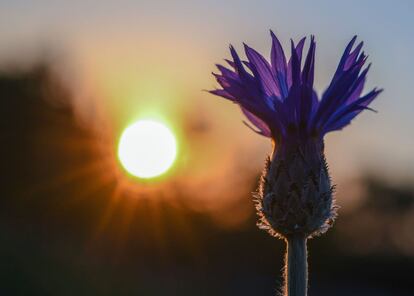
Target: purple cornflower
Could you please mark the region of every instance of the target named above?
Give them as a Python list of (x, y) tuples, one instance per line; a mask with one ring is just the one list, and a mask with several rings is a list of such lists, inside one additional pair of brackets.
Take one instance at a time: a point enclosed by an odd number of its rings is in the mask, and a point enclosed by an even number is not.
[[(233, 60), (226, 60), (230, 68), (217, 64), (220, 74), (213, 74), (222, 88), (209, 92), (237, 103), (253, 126), (246, 124), (256, 132), (272, 139), (274, 149), (266, 164), (256, 198), (256, 205), (260, 219), (259, 227), (267, 229), (271, 234), (285, 239), (288, 244), (286, 291), (289, 295), (306, 295), (306, 239), (326, 231), (332, 223), (336, 215), (336, 208), (333, 197), (333, 191), (324, 154), (323, 137), (329, 132), (344, 128), (362, 111), (366, 109), (372, 110), (368, 106), (382, 90), (374, 89), (362, 96), (362, 92), (369, 66), (363, 69), (367, 57), (361, 50), (363, 43), (359, 43), (352, 51), (356, 36), (347, 45), (332, 80), (320, 99), (313, 88), (314, 79), (315, 45), (314, 37), (311, 35), (309, 48), (302, 67), (302, 54), (305, 38), (301, 39), (296, 46), (291, 40), (291, 56), (288, 63), (278, 38), (271, 31), (272, 43), (270, 64), (261, 54), (244, 44), (247, 61), (242, 61), (231, 45), (230, 50)], [(296, 274), (299, 268), (303, 274)], [(290, 283), (289, 279), (294, 279), (295, 283)], [(301, 263), (296, 261), (301, 258)]]
[[(245, 51), (248, 61), (242, 61), (232, 46), (229, 47), (234, 61), (226, 60), (232, 69), (217, 64), (221, 74), (213, 74), (222, 88), (210, 91), (216, 95), (221, 96), (240, 105), (243, 112), (256, 129), (245, 123), (259, 134), (271, 138), (276, 145), (272, 158), (264, 175), (260, 193), (263, 202), (259, 204), (259, 214), (263, 214), (262, 226), (271, 226), (276, 233), (284, 236), (284, 232), (293, 232), (307, 222), (297, 223), (296, 219), (287, 219), (294, 224), (286, 229), (278, 229), (276, 220), (284, 218), (277, 215), (272, 208), (275, 198), (266, 201), (266, 183), (270, 182), (268, 169), (274, 161), (283, 162), (283, 166), (297, 166), (295, 174), (311, 174), (312, 180), (302, 180), (307, 179), (304, 175), (294, 179), (291, 172), (286, 180), (289, 186), (294, 183), (309, 187), (311, 181), (316, 185), (320, 195), (328, 195), (332, 190), (329, 179), (323, 154), (323, 137), (328, 132), (342, 129), (364, 109), (370, 109), (368, 106), (382, 90), (373, 89), (368, 94), (361, 96), (369, 66), (362, 70), (367, 58), (361, 50), (363, 43), (359, 43), (352, 51), (356, 36), (350, 41), (345, 50), (330, 84), (319, 100), (313, 87), (314, 77), (315, 47), (314, 37), (311, 36), (309, 49), (301, 70), (303, 46), (306, 38), (301, 39), (297, 45), (291, 41), (291, 57), (287, 63), (281, 44), (272, 31), (271, 61), (270, 65), (263, 56), (245, 44)], [(323, 221), (319, 221), (321, 225), (306, 225), (308, 229), (302, 229), (308, 236), (325, 229), (325, 222), (334, 215), (334, 209), (331, 201), (329, 205), (330, 213), (321, 213)], [(316, 181), (322, 173), (326, 175), (325, 182)], [(283, 216), (288, 214), (284, 205), (279, 214)], [(303, 161), (297, 159), (301, 154)], [(310, 217), (301, 217), (303, 221)], [(309, 202), (302, 197), (298, 199)], [(289, 213), (296, 216), (300, 213)], [(278, 174), (280, 179), (280, 167)]]

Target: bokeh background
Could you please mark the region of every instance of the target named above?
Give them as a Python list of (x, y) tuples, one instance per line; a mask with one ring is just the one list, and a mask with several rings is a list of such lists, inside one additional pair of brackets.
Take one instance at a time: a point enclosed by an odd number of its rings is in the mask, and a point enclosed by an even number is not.
[[(345, 45), (357, 33), (372, 63), (367, 89), (378, 85), (386, 90), (372, 105), (379, 113), (366, 112), (342, 132), (329, 134), (326, 140), (327, 156), (341, 209), (335, 227), (322, 237), (310, 241), (310, 295), (411, 295), (414, 270), (414, 154), (413, 118), (414, 104), (412, 91), (414, 39), (412, 35), (414, 3), (410, 1), (198, 1), (120, 1), (0, 0), (0, 295), (274, 295), (281, 285), (284, 244), (256, 228), (251, 192), (255, 190), (263, 163), (271, 148), (268, 140), (253, 133), (242, 124), (242, 115), (236, 106), (202, 91), (216, 87), (211, 71), (228, 56), (228, 43), (241, 50), (243, 41), (267, 55), (270, 50), (269, 28), (274, 30), (288, 49), (289, 39), (314, 34), (317, 41), (316, 88), (321, 93), (332, 75)], [(137, 119), (147, 116), (161, 119), (173, 129), (179, 141), (179, 155), (174, 167), (162, 178), (147, 183), (128, 176), (120, 166), (116, 156), (117, 141), (123, 129)]]

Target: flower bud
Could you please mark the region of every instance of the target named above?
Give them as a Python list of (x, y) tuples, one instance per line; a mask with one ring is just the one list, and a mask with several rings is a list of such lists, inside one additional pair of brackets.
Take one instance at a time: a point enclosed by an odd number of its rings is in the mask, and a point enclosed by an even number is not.
[(323, 233), (331, 226), (336, 215), (337, 208), (333, 198), (333, 191), (323, 150), (323, 141), (311, 139), (306, 143), (286, 143), (277, 148), (268, 159), (261, 179), (256, 201), (256, 207), (260, 218), (259, 227), (268, 230), (270, 234), (283, 238), (296, 234), (301, 234), (308, 238)]

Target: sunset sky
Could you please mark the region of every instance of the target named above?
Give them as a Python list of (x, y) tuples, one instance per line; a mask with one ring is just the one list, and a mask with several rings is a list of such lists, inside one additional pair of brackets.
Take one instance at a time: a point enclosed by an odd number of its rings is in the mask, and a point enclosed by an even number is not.
[[(309, 270), (309, 295), (363, 295), (367, 296), (412, 295), (412, 276), (414, 272), (414, 43), (414, 0), (354, 0), (342, 1), (312, 0), (0, 0), (0, 279), (0, 295), (263, 295), (282, 294), (301, 269), (304, 284)], [(218, 73), (216, 64), (224, 65), (231, 57), (229, 45), (233, 45), (242, 60), (246, 60), (243, 43), (256, 50), (269, 60), (272, 42), (270, 30), (276, 34), (289, 59), (291, 37), (295, 43), (307, 36), (303, 52), (308, 53), (311, 34), (315, 37), (316, 47), (314, 87), (320, 98), (330, 83), (346, 46), (356, 34), (371, 65), (361, 98), (375, 87), (384, 90), (369, 106), (378, 112), (365, 110), (341, 131), (330, 132), (324, 137), (326, 153), (320, 153), (320, 141), (304, 141), (315, 139), (313, 130), (303, 133), (307, 110), (315, 124), (337, 124), (345, 106), (356, 92), (347, 83), (360, 65), (344, 66), (345, 79), (334, 80), (336, 94), (347, 91), (342, 100), (334, 97), (315, 114), (293, 91), (282, 108), (283, 136), (277, 135), (278, 123), (270, 118), (278, 111), (270, 110), (260, 101), (253, 112), (273, 128), (275, 141), (286, 142), (271, 161), (266, 161), (272, 150), (272, 141), (252, 131), (242, 122), (247, 120), (238, 105), (208, 92), (220, 87), (212, 72)], [(279, 92), (269, 79), (268, 73), (259, 73), (268, 93)], [(301, 79), (306, 90), (311, 76), (305, 66)], [(241, 95), (218, 78), (222, 87), (238, 99)], [(270, 225), (283, 240), (269, 236), (265, 227)], [(334, 223), (322, 237), (313, 236)], [(324, 155), (329, 169), (321, 165)], [(344, 64), (353, 64), (354, 54)], [(311, 53), (307, 65), (312, 64)]]
[(0, 65), (7, 67), (28, 63), (40, 57), (51, 59), (62, 73), (64, 81), (72, 87), (76, 97), (74, 104), (82, 123), (97, 127), (109, 125), (116, 138), (125, 126), (142, 116), (157, 116), (172, 124), (182, 144), (178, 173), (185, 175), (194, 170), (202, 180), (207, 174), (231, 176), (241, 167), (259, 172), (270, 146), (269, 141), (251, 132), (243, 125), (241, 112), (232, 104), (202, 91), (217, 86), (210, 72), (215, 71), (214, 64), (229, 56), (228, 47), (230, 43), (240, 50), (244, 41), (268, 57), (270, 49), (269, 29), (275, 30), (286, 49), (290, 38), (297, 40), (302, 36), (317, 35), (316, 87), (320, 95), (332, 76), (345, 45), (356, 34), (365, 42), (364, 49), (373, 65), (370, 71), (366, 90), (375, 86), (386, 89), (372, 105), (379, 113), (366, 112), (355, 120), (344, 132), (330, 134), (327, 138), (327, 154), (334, 178), (351, 178), (368, 170), (391, 177), (414, 177), (413, 133), (414, 119), (414, 101), (412, 90), (414, 61), (410, 54), (414, 51), (414, 39), (412, 34), (414, 5), (412, 1), (215, 1), (94, 1), (40, 1), (1, 0), (0, 5)]

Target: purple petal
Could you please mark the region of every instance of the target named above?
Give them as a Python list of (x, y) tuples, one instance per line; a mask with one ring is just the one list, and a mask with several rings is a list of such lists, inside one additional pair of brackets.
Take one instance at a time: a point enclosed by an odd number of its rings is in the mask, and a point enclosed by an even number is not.
[[(291, 68), (291, 75), (292, 85), (296, 83), (298, 83), (299, 84), (301, 80), (300, 77), (300, 66), (301, 68), (299, 56), (294, 44), (293, 40), (291, 40)], [(301, 50), (300, 53), (302, 52)]]
[(336, 71), (334, 75), (333, 81), (336, 80), (337, 76), (344, 70), (344, 66), (349, 56), (349, 54), (356, 40), (357, 37), (356, 34), (348, 44), (344, 51), (344, 52), (341, 58)]
[(308, 52), (302, 73), (302, 79), (303, 83), (309, 85), (307, 86), (313, 87), (314, 75), (314, 67), (315, 53), (315, 49), (316, 45), (314, 41), (314, 36), (311, 36), (310, 46)]
[(292, 85), (290, 88), (288, 98), (287, 96), (286, 101), (288, 108), (288, 115), (290, 123), (294, 123), (297, 125), (299, 124), (301, 97), (301, 91), (300, 62), (296, 49), (292, 40), (291, 41), (291, 53)]
[(230, 51), (234, 61), (234, 65), (235, 69), (239, 76), (243, 78), (244, 77), (249, 75), (244, 68), (242, 63), (236, 51), (232, 45), (230, 45)]
[(278, 39), (275, 34), (271, 31), (270, 31), (272, 39), (271, 60), (272, 70), (275, 77), (279, 77), (279, 83), (280, 87), (283, 88), (280, 84), (280, 82), (286, 84), (286, 73), (287, 69), (286, 58), (282, 47), (279, 40)]
[(221, 89), (215, 89), (217, 90), (213, 90), (209, 91), (209, 93), (219, 96), (223, 97), (232, 101), (233, 101), (236, 99), (226, 91)]
[(234, 69), (236, 68), (235, 63), (232, 61), (227, 59), (223, 59)]
[(266, 95), (271, 96), (273, 95), (280, 96), (280, 92), (277, 83), (274, 78), (272, 74), (271, 68), (270, 66), (263, 56), (245, 44), (244, 43), (246, 55), (249, 61), (249, 65), (251, 68), (260, 79), (264, 91)]
[(229, 69), (219, 64), (216, 65), (216, 66), (222, 74), (224, 76), (225, 76), (229, 77), (233, 79), (237, 79), (237, 73), (236, 73)]
[(356, 60), (363, 45), (363, 42), (360, 42), (356, 48), (354, 50), (348, 57), (344, 65), (344, 71), (348, 70), (351, 66), (351, 65), (355, 63)]
[[(262, 135), (267, 137), (271, 137), (271, 131), (267, 124), (261, 119), (241, 106), (241, 109), (244, 114), (252, 124), (256, 126), (259, 130), (261, 132), (255, 131)], [(251, 128), (248, 124), (245, 125), (247, 125)]]
[[(296, 47), (296, 53), (298, 57), (299, 61), (299, 64), (301, 64), (302, 54), (304, 45), (306, 38), (307, 37), (303, 37), (299, 42)], [(292, 84), (292, 55), (291, 58), (289, 60), (287, 70), (287, 82), (288, 88), (290, 88)]]

